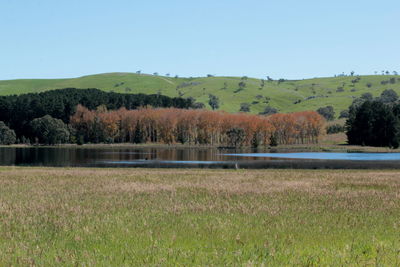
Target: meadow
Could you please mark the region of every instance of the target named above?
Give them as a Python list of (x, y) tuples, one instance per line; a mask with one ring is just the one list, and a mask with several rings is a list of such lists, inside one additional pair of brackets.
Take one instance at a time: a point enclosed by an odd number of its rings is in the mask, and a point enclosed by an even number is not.
[(400, 262), (400, 188), (399, 171), (364, 170), (246, 170), (124, 169), (0, 167), (0, 266), (72, 266), (120, 266), (143, 265), (181, 266), (196, 265), (317, 266), (398, 266)]
[[(242, 103), (249, 103), (250, 113), (256, 114), (263, 111), (267, 105), (275, 108), (280, 112), (292, 112), (310, 110), (316, 110), (320, 107), (331, 105), (335, 108), (337, 118), (341, 110), (347, 109), (355, 97), (359, 97), (363, 94), (369, 92), (375, 97), (380, 95), (384, 89), (393, 89), (400, 95), (400, 76), (392, 75), (379, 75), (359, 76), (358, 80), (356, 76), (317, 78), (300, 80), (270, 81), (264, 81), (264, 86), (261, 86), (261, 79), (237, 77), (203, 77), (179, 78), (129, 73), (105, 73), (69, 79), (25, 79), (0, 81), (0, 95), (8, 95), (47, 91), (53, 89), (72, 88), (97, 88), (108, 92), (127, 93), (161, 94), (173, 97), (181, 96), (186, 98), (193, 97), (196, 101), (204, 103), (209, 110), (209, 94), (213, 94), (219, 98), (220, 105), (219, 110), (230, 112), (238, 112)], [(239, 82), (245, 82), (245, 87), (239, 89)]]

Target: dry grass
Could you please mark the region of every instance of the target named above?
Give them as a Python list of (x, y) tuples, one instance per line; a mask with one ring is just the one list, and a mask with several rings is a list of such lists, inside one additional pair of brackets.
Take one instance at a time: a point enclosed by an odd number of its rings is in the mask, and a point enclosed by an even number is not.
[(0, 265), (66, 265), (118, 265), (277, 265), (395, 265), (399, 263), (400, 241), (398, 233), (400, 225), (400, 171), (245, 170), (236, 171), (214, 170), (128, 169), (43, 168), (24, 168), (6, 167), (0, 169)]

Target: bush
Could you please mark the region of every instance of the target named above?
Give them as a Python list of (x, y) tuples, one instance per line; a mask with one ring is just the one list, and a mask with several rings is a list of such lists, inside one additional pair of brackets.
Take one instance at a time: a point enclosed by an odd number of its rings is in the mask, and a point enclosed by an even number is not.
[(196, 102), (193, 104), (193, 108), (196, 109), (205, 109), (205, 104), (200, 102)]
[(268, 115), (266, 116), (270, 115), (275, 114), (279, 111), (278, 110), (272, 107), (268, 106), (266, 107), (265, 107), (264, 111), (259, 113), (259, 115)]
[(382, 103), (393, 103), (397, 101), (399, 97), (397, 93), (393, 90), (392, 89), (388, 89), (383, 91), (379, 99)]
[(340, 112), (339, 119), (344, 118), (348, 118), (349, 116), (349, 111), (347, 110), (343, 110)]
[(250, 112), (250, 104), (248, 103), (241, 103), (240, 106), (240, 110), (238, 111), (243, 112)]
[(327, 126), (326, 130), (327, 134), (334, 134), (342, 132), (345, 132), (345, 126), (338, 124), (335, 124)]
[(318, 109), (317, 108), (317, 112), (327, 120), (330, 121), (334, 119), (335, 115), (334, 108), (331, 106), (325, 106), (327, 107), (322, 107)]

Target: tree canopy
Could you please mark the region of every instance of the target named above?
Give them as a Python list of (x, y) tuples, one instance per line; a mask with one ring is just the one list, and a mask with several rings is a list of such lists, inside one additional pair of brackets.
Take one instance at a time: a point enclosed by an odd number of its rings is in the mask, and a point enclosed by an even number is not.
[(383, 146), (391, 147), (395, 148), (399, 147), (400, 141), (400, 108), (399, 104), (385, 104), (386, 101), (382, 102), (380, 98), (373, 100), (367, 100), (363, 102), (357, 101), (350, 108), (349, 117), (346, 123), (347, 131), (348, 143), (354, 145)]
[(34, 93), (15, 96), (4, 96), (0, 97), (0, 121), (3, 121), (16, 131), (17, 136), (33, 137), (29, 123), (34, 119), (49, 115), (54, 118), (60, 119), (65, 123), (69, 123), (69, 119), (76, 112), (76, 106), (80, 104), (85, 106), (90, 109), (95, 109), (102, 105), (109, 109), (117, 109), (123, 107), (129, 109), (133, 109), (144, 106), (161, 107), (192, 108), (193, 100), (181, 98), (172, 98), (157, 94), (153, 95), (135, 94), (124, 94), (101, 91), (97, 89), (83, 89), (69, 88), (67, 89), (54, 90), (41, 93)]
[(16, 136), (15, 132), (8, 127), (7, 127), (3, 121), (0, 121), (0, 144), (3, 145), (10, 145), (15, 143), (16, 141)]

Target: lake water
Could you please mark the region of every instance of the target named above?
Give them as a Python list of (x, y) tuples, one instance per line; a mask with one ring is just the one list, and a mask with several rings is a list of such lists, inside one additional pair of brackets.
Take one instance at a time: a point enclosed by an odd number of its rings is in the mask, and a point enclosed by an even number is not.
[(400, 153), (346, 153), (312, 152), (303, 152), (301, 153), (240, 153), (226, 154), (227, 156), (244, 157), (250, 157), (273, 158), (298, 159), (307, 159), (330, 160), (346, 160), (369, 161), (396, 161), (400, 160)]
[(60, 147), (0, 147), (0, 165), (31, 166), (84, 167), (167, 167), (186, 168), (190, 167), (207, 168), (305, 168), (309, 169), (320, 168), (400, 168), (400, 153), (317, 153), (313, 152), (299, 153), (270, 153), (265, 150), (243, 150), (208, 148), (151, 147), (135, 148), (112, 147), (106, 148)]

